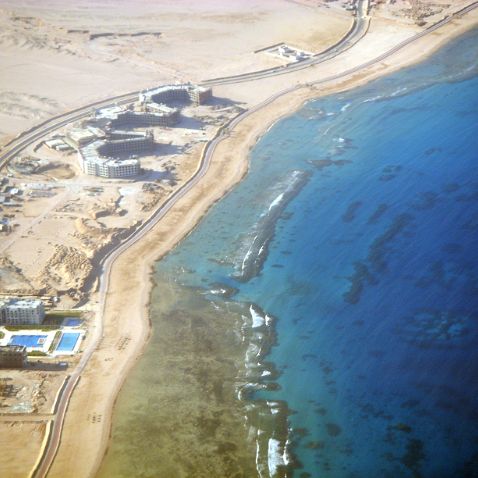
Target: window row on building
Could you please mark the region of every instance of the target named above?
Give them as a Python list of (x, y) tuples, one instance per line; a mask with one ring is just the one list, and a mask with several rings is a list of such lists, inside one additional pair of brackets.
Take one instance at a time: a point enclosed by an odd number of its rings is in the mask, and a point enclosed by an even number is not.
[(44, 306), (41, 300), (11, 298), (9, 299), (0, 300), (0, 324), (5, 325), (41, 324), (44, 320), (45, 314)]
[(13, 345), (8, 345), (4, 346), (0, 346), (0, 368), (23, 368), (27, 361), (27, 350), (25, 346)]
[(127, 158), (119, 158), (114, 156), (121, 155), (128, 155), (137, 153), (141, 153), (153, 150), (155, 144), (153, 134), (149, 131), (143, 133), (115, 132), (110, 135), (113, 137), (121, 137), (124, 139), (104, 140), (100, 140), (90, 144), (84, 148), (80, 148), (78, 154), (78, 158), (83, 171), (87, 174), (108, 178), (125, 178), (138, 175), (141, 171), (141, 165), (139, 159)]

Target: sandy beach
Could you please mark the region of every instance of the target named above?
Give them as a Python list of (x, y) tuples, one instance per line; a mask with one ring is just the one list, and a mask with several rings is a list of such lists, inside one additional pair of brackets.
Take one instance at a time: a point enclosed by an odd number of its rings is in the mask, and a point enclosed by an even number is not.
[[(219, 200), (247, 174), (249, 153), (257, 141), (273, 123), (297, 110), (308, 100), (350, 89), (423, 60), (446, 43), (478, 25), (478, 11), (474, 10), (463, 17), (453, 21), (437, 31), (421, 38), (382, 61), (338, 80), (324, 81), (331, 76), (362, 64), (376, 57), (418, 30), (415, 25), (403, 30), (397, 28), (386, 41), (382, 41), (390, 21), (382, 17), (372, 24), (369, 37), (336, 59), (298, 73), (233, 85), (214, 87), (214, 95), (230, 99), (249, 108), (257, 108), (224, 137), (214, 152), (208, 172), (194, 188), (176, 202), (174, 206), (149, 233), (120, 256), (112, 265), (103, 318), (103, 338), (83, 373), (69, 404), (59, 449), (48, 477), (69, 477), (73, 469), (77, 477), (95, 476), (108, 446), (115, 399), (125, 379), (147, 345), (150, 331), (149, 312), (149, 300), (152, 286), (151, 275), (155, 262), (175, 247), (198, 223), (212, 205)], [(66, 109), (76, 106), (86, 99), (93, 100), (103, 95), (92, 91), (106, 91), (105, 96), (114, 94), (98, 79), (88, 94), (76, 95), (74, 102), (66, 99), (71, 92), (65, 92), (65, 100), (58, 100)], [(221, 68), (219, 59), (211, 71), (193, 64), (191, 70), (180, 73), (194, 80), (203, 79), (210, 71), (212, 76), (235, 73), (231, 66)], [(153, 83), (153, 79), (141, 80), (134, 74), (127, 82), (114, 86), (114, 92), (136, 89), (140, 80), (144, 86)], [(332, 16), (343, 32), (347, 31), (350, 21), (333, 11)], [(154, 81), (171, 80), (171, 74), (154, 73)], [(299, 83), (294, 91), (280, 96), (279, 92)], [(278, 95), (277, 99), (259, 108), (273, 94)], [(4, 141), (16, 132), (4, 129)], [(17, 128), (27, 127), (28, 122), (18, 120)], [(337, 39), (330, 36), (323, 39), (324, 43)], [(170, 58), (169, 67), (178, 71)], [(241, 60), (246, 65), (248, 60), (245, 55)], [(195, 151), (198, 158), (201, 151)]]

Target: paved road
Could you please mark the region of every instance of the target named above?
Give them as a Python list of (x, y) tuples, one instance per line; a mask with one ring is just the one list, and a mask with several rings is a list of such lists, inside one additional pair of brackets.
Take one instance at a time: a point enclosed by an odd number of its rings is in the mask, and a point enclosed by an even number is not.
[[(235, 126), (252, 114), (271, 103), (280, 97), (298, 88), (298, 86), (293, 86), (272, 96), (263, 102), (239, 115), (222, 128), (217, 136), (207, 144), (197, 172), (179, 189), (146, 221), (128, 238), (117, 248), (104, 258), (102, 264), (103, 269), (100, 279), (99, 295), (100, 309), (100, 319), (97, 326), (92, 330), (93, 336), (76, 369), (71, 375), (69, 380), (58, 403), (58, 407), (47, 447), (40, 464), (34, 474), (36, 478), (46, 476), (52, 464), (58, 449), (66, 412), (73, 391), (80, 379), (81, 374), (103, 335), (103, 326), (101, 318), (103, 314), (112, 265), (117, 258), (126, 250), (138, 241), (154, 227), (156, 223), (170, 211), (173, 206), (195, 186), (208, 171), (211, 159), (218, 144)], [(338, 74), (309, 84), (319, 84), (344, 77), (382, 61), (407, 45), (428, 34), (453, 20), (456, 16), (465, 14), (478, 6), (478, 1), (424, 31), (406, 40), (390, 50), (372, 60)], [(48, 132), (58, 128), (58, 124), (46, 122), (45, 126), (40, 126), (40, 132), (35, 129), (28, 133), (30, 138), (22, 138), (21, 143), (30, 144), (39, 139)], [(56, 119), (61, 125), (69, 123), (75, 115), (88, 115), (92, 105)], [(127, 102), (136, 96), (137, 92), (122, 96), (120, 101)], [(96, 103), (97, 107), (110, 105), (112, 100), (111, 99)], [(0, 157), (0, 161), (5, 160), (9, 152)]]
[[(367, 15), (370, 0), (358, 0), (358, 5), (353, 26), (347, 35), (336, 44), (324, 52), (304, 61), (288, 65), (244, 74), (206, 80), (200, 83), (206, 86), (244, 82), (294, 72), (327, 60), (336, 56), (352, 46), (360, 40), (367, 31), (369, 19)], [(41, 139), (46, 135), (72, 122), (77, 121), (90, 115), (92, 110), (109, 107), (115, 104), (126, 104), (135, 100), (140, 90), (96, 102), (74, 110), (66, 114), (56, 116), (19, 135), (18, 139), (13, 140), (1, 149), (9, 149), (0, 156), (0, 168), (32, 143)]]
[(299, 62), (291, 63), (282, 66), (241, 74), (211, 79), (204, 81), (203, 84), (210, 86), (225, 84), (233, 84), (266, 78), (272, 76), (282, 75), (302, 70), (329, 60), (339, 55), (350, 48), (363, 38), (368, 31), (370, 20), (368, 13), (370, 6), (370, 0), (357, 0), (357, 6), (352, 27), (346, 36), (323, 52), (315, 55), (308, 59)]

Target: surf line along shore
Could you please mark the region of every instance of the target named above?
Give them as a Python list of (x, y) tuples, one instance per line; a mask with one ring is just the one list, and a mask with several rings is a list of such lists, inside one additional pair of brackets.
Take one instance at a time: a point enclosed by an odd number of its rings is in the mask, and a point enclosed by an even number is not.
[[(478, 12), (474, 11), (441, 27), (438, 32), (419, 38), (386, 58), (381, 57), (377, 62), (366, 61), (366, 66), (334, 75), (327, 68), (324, 75), (317, 71), (316, 79), (280, 91), (265, 101), (254, 106), (228, 127), (227, 133), (216, 145), (210, 157), (208, 168), (198, 182), (176, 201), (161, 220), (144, 236), (121, 253), (111, 266), (104, 307), (103, 338), (87, 364), (68, 405), (59, 447), (52, 465), (48, 473), (49, 477), (67, 477), (73, 469), (77, 477), (94, 476), (100, 465), (108, 444), (111, 426), (111, 417), (116, 397), (129, 371), (140, 355), (147, 342), (150, 330), (149, 314), (149, 300), (152, 284), (151, 276), (153, 264), (179, 243), (181, 239), (191, 231), (211, 206), (239, 182), (247, 172), (249, 152), (260, 137), (273, 123), (297, 110), (308, 100), (350, 89), (424, 59), (447, 42), (478, 25)], [(268, 80), (264, 79), (240, 85), (245, 92), (254, 90), (262, 82), (265, 86)], [(117, 351), (114, 345), (124, 337), (130, 338), (128, 347), (122, 351)], [(217, 86), (214, 90), (228, 93), (230, 88)], [(87, 418), (92, 415), (101, 418), (93, 422)]]

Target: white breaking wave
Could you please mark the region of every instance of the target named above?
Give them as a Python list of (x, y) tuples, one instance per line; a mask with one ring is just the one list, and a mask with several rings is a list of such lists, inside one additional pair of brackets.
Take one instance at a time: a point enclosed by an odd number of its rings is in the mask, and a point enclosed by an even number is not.
[(247, 261), (252, 253), (252, 251), (256, 238), (257, 240), (257, 234), (252, 241), (250, 246), (242, 262), (241, 271), (244, 271)]
[(258, 312), (254, 310), (253, 306), (251, 304), (250, 309), (250, 313), (253, 321), (252, 326), (252, 328), (257, 328), (263, 326), (265, 322), (265, 318), (261, 316)]
[(295, 170), (290, 173), (286, 180), (278, 184), (273, 191), (275, 197), (269, 204), (268, 208), (264, 210), (251, 230), (243, 240), (238, 252), (238, 256), (235, 268), (238, 273), (236, 276), (246, 281), (255, 276), (260, 272), (267, 253), (268, 245), (274, 233), (276, 223), (280, 217), (281, 212), (287, 205), (288, 201), (292, 199), (298, 192), (308, 179), (308, 175), (305, 171)]
[(272, 415), (275, 415), (279, 413), (280, 409), (280, 405), (278, 402), (268, 401), (267, 400), (267, 404), (269, 408)]
[(379, 95), (374, 97), (368, 98), (362, 101), (362, 103), (364, 103), (373, 102), (383, 98), (385, 96), (381, 95)]
[[(262, 473), (262, 467), (260, 461), (260, 444), (259, 440), (256, 440), (256, 468), (258, 472), (259, 476), (259, 478), (263, 478), (264, 475)], [(262, 433), (262, 431), (258, 429), (257, 436), (260, 436)]]
[(281, 193), (280, 195), (276, 197), (272, 203), (270, 205), (268, 210), (270, 211), (272, 208), (278, 205), (279, 205), (282, 200), (284, 196), (284, 193)]
[(345, 112), (352, 104), (353, 103), (348, 103), (344, 105), (340, 110), (341, 112)]
[(408, 88), (406, 87), (402, 87), (400, 88), (399, 88), (395, 91), (390, 94), (390, 97), (394, 97), (398, 95), (407, 91), (408, 91)]
[(281, 446), (280, 441), (270, 437), (268, 444), (268, 467), (270, 476), (273, 477), (276, 475), (278, 467), (281, 465), (285, 465), (282, 452), (281, 454)]

